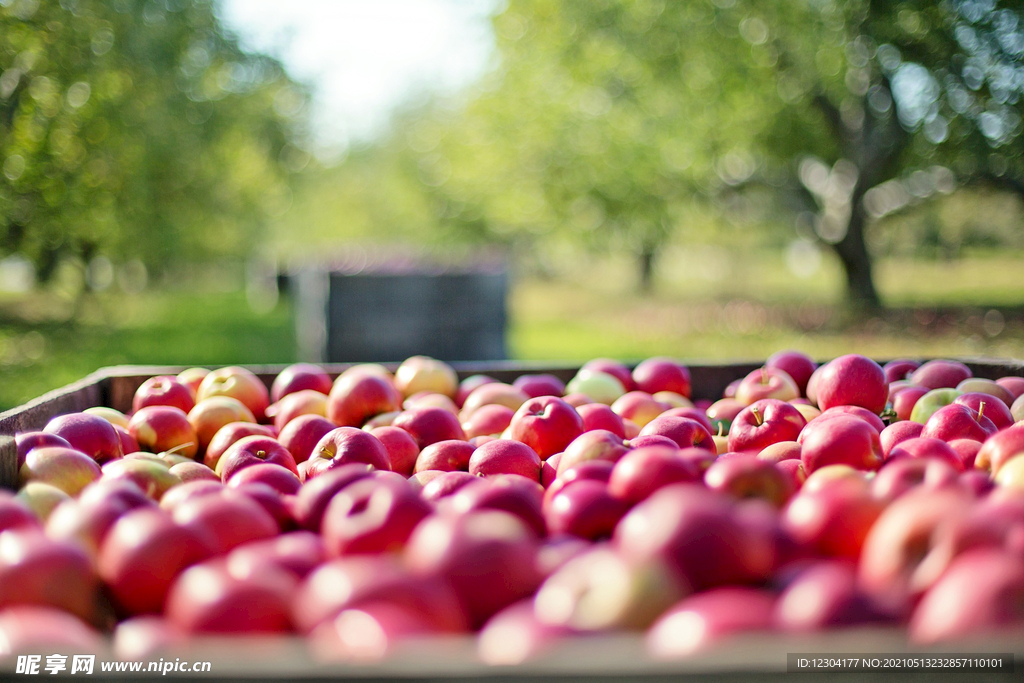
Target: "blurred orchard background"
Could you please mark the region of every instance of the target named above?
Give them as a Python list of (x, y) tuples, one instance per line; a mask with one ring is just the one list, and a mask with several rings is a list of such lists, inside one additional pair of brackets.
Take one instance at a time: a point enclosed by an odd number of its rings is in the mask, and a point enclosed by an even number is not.
[(823, 358), (853, 351), (883, 357), (933, 355), (1024, 357), (1024, 3), (1005, 0), (796, 0), (779, 4), (742, 0), (290, 0), (0, 0), (0, 408), (8, 408), (105, 365), (121, 363), (219, 364), (291, 362), (298, 356), (291, 297), (277, 289), (274, 274), (324, 255), (365, 263), (391, 252), (443, 256), (498, 250), (510, 263), (508, 351), (516, 359), (567, 360), (668, 354), (690, 359), (751, 359), (791, 346)]

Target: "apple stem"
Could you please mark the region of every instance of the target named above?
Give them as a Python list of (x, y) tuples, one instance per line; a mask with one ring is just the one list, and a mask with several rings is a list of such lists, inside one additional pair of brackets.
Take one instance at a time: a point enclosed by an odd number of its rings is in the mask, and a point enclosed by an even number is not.
[(766, 368), (762, 367), (760, 371), (761, 373), (761, 383), (764, 385), (768, 385), (770, 382)]
[(194, 442), (187, 442), (178, 445), (174, 447), (163, 452), (162, 454), (167, 455), (172, 455), (182, 451), (194, 445)]
[(721, 437), (724, 436), (724, 423), (720, 421), (718, 424), (718, 432), (717, 436)]
[(754, 416), (756, 422), (759, 427), (763, 424), (763, 419), (760, 413), (756, 408), (751, 408), (752, 412)]
[(983, 401), (979, 403), (978, 414), (978, 418), (979, 422), (982, 418), (984, 413), (985, 404), (986, 405), (984, 401)]

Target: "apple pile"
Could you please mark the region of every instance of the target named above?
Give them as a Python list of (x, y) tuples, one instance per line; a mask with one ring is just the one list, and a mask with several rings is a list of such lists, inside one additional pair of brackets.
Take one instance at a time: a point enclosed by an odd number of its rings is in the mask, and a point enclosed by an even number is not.
[(143, 382), (128, 416), (104, 406), (53, 418), (42, 431), (16, 435), (20, 484), (17, 493), (0, 492), (0, 656), (45, 643), (98, 648), (110, 634), (116, 655), (134, 660), (186, 647), (191, 638), (211, 634), (290, 633), (305, 638), (312, 655), (328, 661), (379, 660), (408, 638), (474, 632), (483, 662), (520, 663), (565, 638), (621, 630), (643, 631), (651, 657), (686, 657), (742, 632), (806, 633), (865, 624), (902, 625), (910, 642), (925, 645), (1024, 628), (1024, 422), (1024, 378), (980, 379), (961, 363), (949, 360), (877, 362), (850, 354), (818, 366), (804, 354), (786, 350), (728, 387), (720, 401), (691, 401), (691, 373), (675, 359), (650, 358), (631, 368), (607, 358), (587, 362), (568, 384), (549, 374), (523, 374), (510, 385), (481, 374), (461, 379), (448, 364), (420, 355), (404, 361), (394, 374), (374, 363), (350, 367), (333, 380), (318, 366), (296, 363), (279, 374), (269, 389), (246, 368), (196, 369)]

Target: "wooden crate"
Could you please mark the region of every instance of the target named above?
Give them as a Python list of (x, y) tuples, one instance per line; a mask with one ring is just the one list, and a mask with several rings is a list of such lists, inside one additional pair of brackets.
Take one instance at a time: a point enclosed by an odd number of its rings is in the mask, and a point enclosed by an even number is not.
[[(759, 682), (787, 677), (787, 653), (912, 653), (930, 652), (1015, 653), (1019, 667), (1024, 650), (1024, 636), (1019, 633), (938, 648), (920, 648), (907, 643), (903, 629), (856, 628), (806, 636), (761, 634), (737, 638), (717, 649), (686, 660), (667, 662), (654, 661), (645, 655), (640, 634), (620, 634), (568, 639), (533, 661), (513, 667), (492, 667), (482, 664), (475, 655), (475, 640), (470, 636), (429, 639), (405, 644), (383, 662), (372, 664), (323, 664), (311, 659), (300, 638), (205, 639), (194, 644), (186, 656), (193, 661), (213, 661), (213, 672), (201, 675), (202, 680), (283, 679), (321, 680), (334, 679), (377, 681), (490, 681), (503, 683), (553, 681), (678, 681)], [(180, 373), (181, 367), (149, 366), (119, 366), (103, 368), (75, 383), (49, 393), (15, 409), (0, 414), (0, 486), (17, 486), (15, 433), (40, 429), (54, 416), (102, 405), (129, 412), (134, 392), (149, 376)], [(461, 379), (480, 372), (509, 383), (523, 373), (551, 373), (568, 382), (579, 367), (567, 364), (508, 362), (452, 363)], [(727, 364), (689, 363), (695, 398), (718, 399), (728, 383), (760, 367), (760, 361)], [(911, 680), (1003, 681), (1015, 677), (1011, 674), (988, 672), (879, 672), (852, 674), (849, 680), (872, 681)], [(978, 377), (1024, 376), (1024, 361), (961, 358)], [(268, 386), (283, 366), (250, 367)], [(837, 673), (799, 673), (801, 681), (833, 681)], [(324, 369), (336, 377), (348, 364), (326, 364)], [(11, 673), (0, 661), (0, 678)], [(394, 371), (397, 364), (384, 364)]]

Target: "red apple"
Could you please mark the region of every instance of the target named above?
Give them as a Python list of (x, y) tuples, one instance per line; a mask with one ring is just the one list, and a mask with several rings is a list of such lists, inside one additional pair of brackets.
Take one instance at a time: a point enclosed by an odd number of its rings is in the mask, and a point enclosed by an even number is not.
[(863, 483), (848, 479), (835, 479), (812, 491), (806, 484), (801, 491), (789, 501), (783, 516), (783, 526), (794, 539), (820, 555), (856, 559), (872, 526), (884, 508), (884, 503), (872, 496), (868, 487)]
[(887, 460), (895, 460), (905, 458), (913, 458), (941, 460), (960, 473), (964, 468), (963, 462), (954, 450), (945, 442), (939, 439), (921, 436), (917, 438), (907, 439), (894, 446), (889, 453)]
[(906, 379), (920, 366), (919, 362), (911, 360), (900, 359), (887, 362), (883, 367), (888, 382), (893, 382)]
[(962, 363), (950, 360), (931, 360), (923, 364), (912, 373), (910, 379), (913, 383), (930, 389), (949, 388), (954, 388), (962, 381), (973, 376), (971, 370)]
[(255, 436), (274, 437), (273, 431), (270, 427), (249, 422), (232, 422), (220, 428), (210, 441), (202, 460), (210, 469), (216, 469), (218, 461), (227, 449), (236, 442), (244, 437)]
[(463, 487), (472, 483), (479, 483), (480, 479), (466, 471), (441, 471), (438, 476), (423, 486), (420, 492), (421, 497), (430, 502), (436, 503), (445, 498), (454, 494)]
[(712, 404), (705, 412), (706, 416), (711, 422), (713, 427), (717, 428), (718, 423), (723, 423), (727, 431), (736, 416), (747, 406), (733, 398), (723, 398)]
[(907, 420), (902, 420), (893, 423), (881, 431), (879, 438), (880, 444), (884, 456), (887, 460), (892, 449), (898, 444), (909, 439), (920, 437), (923, 430), (924, 426), (918, 423)]
[(601, 430), (609, 431), (624, 439), (626, 435), (624, 421), (611, 407), (600, 403), (586, 403), (575, 408), (583, 421), (584, 431)]
[(768, 368), (777, 368), (783, 370), (794, 380), (801, 395), (805, 395), (807, 385), (810, 378), (817, 366), (813, 360), (799, 351), (791, 350), (777, 352), (769, 357), (764, 366)]
[(227, 565), (232, 573), (243, 576), (255, 574), (268, 567), (285, 570), (298, 579), (302, 579), (325, 561), (327, 556), (322, 537), (309, 531), (302, 530), (285, 533), (273, 538), (243, 544), (237, 547), (228, 554), (226, 559)]
[(850, 415), (856, 417), (865, 421), (873, 427), (877, 432), (881, 433), (886, 426), (880, 417), (864, 408), (857, 406), (835, 406), (823, 411), (816, 419), (823, 420), (838, 415)]
[(680, 417), (695, 420), (707, 429), (709, 433), (716, 434), (718, 430), (707, 416), (706, 411), (695, 407), (679, 407), (677, 408), (671, 408), (662, 413), (660, 417)]
[(921, 436), (927, 438), (934, 438), (946, 441), (955, 439), (968, 438), (983, 442), (997, 431), (996, 427), (989, 418), (962, 404), (954, 403), (941, 408), (931, 415), (926, 422)]
[(798, 438), (801, 448), (801, 457), (805, 470), (809, 475), (819, 468), (835, 464), (846, 464), (862, 470), (876, 470), (882, 461), (882, 453), (878, 433), (873, 426), (861, 419), (846, 415), (838, 415), (824, 421), (814, 420), (803, 429)]
[(744, 404), (749, 405), (759, 400), (770, 398), (786, 401), (800, 397), (800, 392), (794, 380), (784, 371), (778, 368), (771, 368), (763, 367), (749, 373), (739, 384), (736, 389), (735, 399)]
[(954, 399), (954, 404), (963, 405), (991, 420), (997, 430), (1001, 430), (1014, 424), (1014, 419), (1007, 405), (997, 398), (985, 393), (974, 392), (962, 394)]
[(190, 458), (194, 458), (199, 448), (197, 433), (190, 423), (186, 414), (178, 408), (170, 406), (154, 405), (142, 408), (132, 416), (128, 429), (129, 433), (145, 451), (156, 453), (171, 452)]
[(884, 372), (880, 366), (872, 360), (861, 355), (851, 354), (836, 358), (823, 367), (816, 385), (817, 405), (824, 411), (834, 406), (850, 405), (863, 407), (877, 415), (885, 409), (888, 396), (888, 383)]
[(782, 630), (789, 632), (812, 632), (835, 627), (848, 626), (883, 620), (886, 615), (858, 587), (856, 569), (851, 562), (838, 560), (817, 561), (801, 571), (789, 584), (776, 602), (775, 625)]
[(100, 417), (83, 413), (72, 413), (53, 418), (48, 422), (43, 431), (63, 438), (74, 448), (93, 458), (100, 465), (123, 456), (120, 439), (110, 422)]
[(216, 396), (222, 396), (234, 398), (241, 402), (252, 414), (258, 420), (262, 420), (270, 403), (269, 391), (264, 383), (253, 373), (245, 368), (234, 366), (228, 366), (210, 372), (201, 382), (196, 393), (197, 405), (204, 400)]
[(13, 655), (20, 653), (49, 652), (95, 653), (104, 651), (105, 643), (103, 636), (78, 618), (61, 609), (29, 605), (11, 606), (0, 613), (0, 653), (10, 664), (9, 670), (13, 670)]
[(910, 420), (917, 402), (924, 396), (930, 392), (926, 387), (910, 386), (904, 388), (893, 394), (892, 401), (892, 406), (898, 420), (905, 421)]
[(393, 484), (371, 478), (354, 482), (337, 493), (326, 508), (322, 521), (322, 534), (328, 554), (334, 556), (354, 554), (373, 554), (385, 552), (396, 552), (403, 549), (414, 528), (433, 511), (432, 506), (402, 482)]
[(314, 390), (301, 390), (287, 395), (278, 402), (270, 405), (266, 411), (266, 418), (273, 420), (275, 429), (279, 431), (291, 421), (300, 416), (309, 414), (323, 416), (327, 415), (328, 396)]
[(137, 412), (145, 407), (160, 405), (176, 407), (187, 414), (195, 405), (195, 393), (191, 388), (173, 376), (156, 376), (145, 380), (136, 391), (132, 403), (132, 412)]
[(942, 459), (930, 458), (899, 457), (885, 463), (871, 482), (872, 493), (881, 500), (891, 501), (917, 486), (933, 489), (941, 488), (958, 480), (958, 471)]
[(472, 452), (468, 465), (469, 473), (478, 476), (490, 476), (504, 474), (516, 474), (539, 483), (541, 464), (540, 457), (531, 447), (522, 442), (509, 439), (496, 439), (481, 446)]
[(593, 480), (578, 480), (570, 486), (565, 487), (549, 499), (544, 508), (544, 515), (547, 527), (552, 534), (568, 533), (592, 541), (609, 538), (619, 521), (629, 510), (630, 504), (623, 500), (612, 496), (605, 483)]
[(280, 530), (278, 523), (259, 503), (238, 490), (225, 489), (209, 495), (196, 496), (177, 505), (172, 512), (173, 521), (181, 527), (198, 529), (212, 537), (217, 553), (225, 553), (244, 543), (276, 536)]
[(480, 407), (471, 414), (462, 424), (463, 431), (468, 439), (484, 435), (495, 435), (500, 434), (508, 428), (515, 413), (513, 409), (501, 404), (488, 404)]
[[(335, 429), (336, 425), (326, 418), (315, 415), (303, 415), (289, 422), (281, 431), (277, 440), (291, 453), (297, 465), (308, 460), (316, 446), (325, 435)], [(213, 449), (213, 442), (209, 450)]]
[(270, 437), (254, 435), (242, 438), (234, 443), (226, 450), (217, 463), (216, 471), (221, 477), (223, 481), (228, 482), (239, 472), (248, 467), (263, 463), (270, 463), (284, 468), (298, 476), (298, 470), (293, 458), (288, 450), (275, 439)]
[(562, 451), (577, 437), (584, 432), (582, 419), (573, 407), (561, 399), (553, 396), (546, 396), (527, 400), (516, 412), (509, 427), (511, 437), (528, 445), (543, 459)]
[(1007, 376), (997, 379), (996, 382), (1001, 386), (1007, 389), (1015, 399), (1024, 394), (1024, 377)]
[(528, 397), (533, 398), (544, 396), (556, 396), (561, 397), (565, 392), (565, 384), (558, 378), (550, 374), (526, 374), (520, 376), (513, 382), (513, 386), (522, 390)]
[(990, 471), (993, 475), (997, 474), (1002, 465), (1014, 456), (1024, 451), (1024, 424), (1016, 424), (998, 432), (984, 441), (981, 448), (978, 452), (975, 461), (976, 468)]
[(754, 497), (763, 499), (780, 508), (793, 496), (796, 491), (792, 478), (772, 464), (753, 455), (742, 455), (728, 459), (720, 459), (709, 467), (704, 475), (704, 481), (709, 489), (741, 499)]
[(302, 484), (295, 471), (271, 462), (265, 461), (236, 470), (226, 482), (229, 487), (236, 488), (252, 482), (264, 483), (280, 493), (285, 494), (295, 494), (301, 488)]
[(329, 470), (351, 463), (366, 463), (379, 470), (390, 471), (390, 459), (386, 449), (380, 441), (369, 433), (353, 427), (339, 427), (324, 435), (318, 443), (304, 465), (308, 465), (305, 478), (311, 479)]
[(296, 496), (293, 508), (295, 518), (301, 528), (319, 533), (323, 513), (329, 502), (338, 492), (353, 482), (369, 476), (376, 470), (373, 466), (365, 463), (352, 463), (340, 466), (304, 483)]
[(538, 484), (516, 475), (499, 475), (486, 480), (477, 479), (459, 487), (443, 500), (438, 510), (462, 515), (477, 510), (497, 510), (511, 513), (526, 523), (540, 537), (547, 536), (547, 531), (542, 506), (543, 490)]
[(415, 473), (429, 470), (452, 471), (468, 471), (470, 460), (476, 449), (473, 445), (465, 441), (455, 439), (436, 442), (424, 448), (418, 455), (414, 469)]
[(663, 486), (681, 482), (697, 482), (701, 480), (702, 473), (693, 462), (679, 456), (679, 449), (654, 446), (636, 448), (628, 452), (615, 464), (608, 482), (608, 490), (611, 495), (631, 503), (636, 503), (644, 499)]
[(715, 646), (725, 639), (740, 633), (772, 630), (776, 595), (766, 590), (746, 587), (723, 587), (707, 591), (685, 598), (662, 615), (646, 634), (646, 651), (657, 659), (671, 659), (687, 657)]
[(408, 432), (399, 428), (390, 426), (373, 428), (368, 432), (382, 442), (388, 453), (391, 470), (407, 477), (412, 475), (419, 452), (419, 448)]
[(340, 375), (330, 391), (326, 416), (333, 422), (341, 426), (360, 427), (369, 419), (379, 414), (400, 410), (402, 397), (393, 384), (386, 379), (375, 375), (363, 373), (353, 373)]
[(960, 459), (964, 466), (965, 470), (969, 470), (974, 469), (977, 456), (983, 444), (972, 439), (956, 439), (947, 442)]
[(710, 432), (698, 421), (688, 418), (672, 416), (660, 416), (649, 423), (640, 431), (640, 436), (649, 436), (654, 435), (665, 436), (673, 440), (679, 448), (697, 447), (716, 452), (716, 448)]
[(769, 445), (783, 441), (795, 441), (803, 428), (807, 424), (803, 417), (795, 407), (785, 402), (775, 399), (763, 399), (752, 404), (736, 415), (729, 430), (728, 443), (728, 450), (733, 452), (748, 451), (760, 452)]
[(325, 395), (331, 392), (332, 386), (332, 381), (324, 369), (316, 365), (307, 363), (296, 363), (285, 368), (276, 376), (272, 384), (270, 394), (270, 400), (276, 403), (289, 394), (304, 390), (313, 390)]
[(19, 471), (19, 486), (23, 486), (30, 481), (35, 481), (49, 484), (58, 488), (71, 496), (76, 496), (90, 483), (100, 478), (101, 474), (100, 466), (89, 456), (72, 448), (60, 447), (41, 447), (29, 451)]
[(638, 389), (652, 395), (661, 391), (671, 391), (689, 399), (692, 393), (690, 372), (687, 367), (670, 358), (662, 357), (653, 357), (640, 362), (633, 371), (632, 377)]
[(244, 422), (255, 423), (256, 419), (253, 414), (246, 406), (236, 399), (228, 396), (214, 396), (207, 399), (198, 401), (195, 407), (188, 414), (188, 420), (197, 434), (200, 451), (205, 451), (213, 438), (222, 427), (235, 422)]
[(475, 374), (467, 377), (461, 381), (455, 399), (456, 404), (461, 410), (467, 398), (475, 389), (484, 384), (499, 382), (495, 378), (481, 374)]
[(401, 412), (394, 420), (392, 426), (403, 429), (410, 434), (421, 450), (434, 443), (446, 440), (465, 440), (465, 436), (458, 418), (446, 410), (438, 408), (420, 408)]
[(48, 539), (40, 530), (27, 527), (0, 532), (0, 611), (15, 605), (30, 605), (54, 607), (65, 610), (87, 621), (96, 619), (98, 604), (96, 598), (97, 576), (86, 553), (75, 544)]

